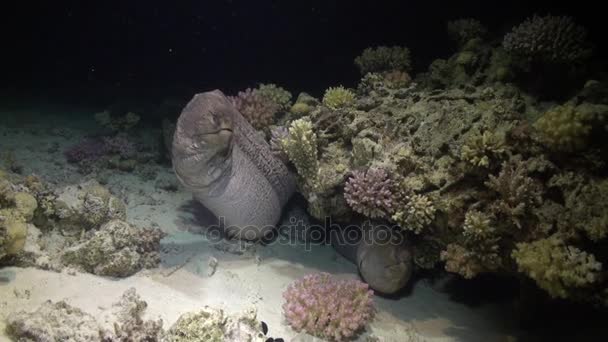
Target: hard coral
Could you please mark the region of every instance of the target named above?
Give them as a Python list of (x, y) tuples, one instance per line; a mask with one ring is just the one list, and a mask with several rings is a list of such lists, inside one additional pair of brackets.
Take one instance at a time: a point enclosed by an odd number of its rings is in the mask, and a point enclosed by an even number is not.
[(351, 338), (368, 323), (373, 316), (374, 310), (372, 298), (373, 294), (368, 285), (357, 280), (337, 280), (327, 273), (321, 273), (306, 276), (290, 285), (283, 295), (285, 301), (283, 308), (286, 319), (291, 327), (297, 331), (304, 331), (312, 335), (335, 341), (344, 341)]
[(318, 171), (319, 167), (318, 163), (317, 138), (312, 128), (311, 121), (304, 119), (299, 119), (292, 122), (290, 127), (288, 136), (281, 140), (282, 147), (286, 154), (296, 167), (298, 174), (307, 186), (309, 190), (313, 190), (318, 182)]
[(559, 236), (553, 236), (528, 243), (517, 243), (517, 249), (513, 251), (513, 257), (517, 263), (519, 270), (534, 280), (541, 288), (545, 290), (553, 297), (566, 298), (570, 297), (572, 290), (585, 287), (593, 284), (597, 281), (602, 269), (602, 264), (596, 260), (594, 255), (581, 250), (575, 247), (566, 244)]
[(274, 116), (279, 110), (280, 106), (271, 99), (264, 96), (259, 90), (249, 88), (244, 91), (239, 92), (237, 96), (228, 97), (237, 109), (248, 121), (255, 129), (264, 129), (272, 123)]
[(284, 111), (290, 108), (292, 95), (290, 92), (274, 84), (260, 84), (257, 91), (263, 97), (271, 101), (279, 106), (280, 110)]
[(393, 183), (388, 174), (384, 169), (376, 168), (371, 168), (366, 171), (353, 171), (352, 176), (347, 180), (344, 190), (344, 196), (348, 204), (353, 210), (366, 216), (372, 218), (386, 217), (393, 209), (393, 198), (392, 189)]
[(355, 96), (353, 92), (347, 89), (342, 86), (336, 87), (331, 87), (326, 90), (322, 101), (325, 106), (333, 110), (345, 107), (350, 105), (355, 101)]
[(382, 46), (374, 48), (368, 48), (363, 51), (362, 55), (356, 57), (355, 62), (356, 66), (360, 69), (362, 75), (371, 72), (382, 72), (394, 70), (408, 71), (411, 66), (410, 55), (410, 51), (405, 47), (394, 46), (390, 47)]
[(403, 229), (410, 230), (417, 234), (420, 234), (426, 226), (430, 224), (434, 218), (435, 214), (435, 209), (430, 199), (424, 195), (417, 194), (410, 196), (405, 197), (405, 203), (402, 207), (397, 209), (391, 218)]
[(562, 16), (555, 16), (549, 15), (540, 17), (535, 15), (531, 18), (526, 19), (523, 23), (516, 27), (504, 37), (503, 46), (506, 51), (529, 60), (533, 60), (550, 63), (567, 63), (578, 62), (589, 56), (591, 51), (586, 40), (587, 34), (586, 29), (574, 23), (572, 17)]
[(543, 142), (551, 148), (564, 151), (574, 151), (584, 148), (587, 144), (588, 137), (591, 131), (592, 127), (589, 121), (593, 119), (592, 113), (581, 111), (570, 105), (556, 107), (546, 112), (535, 122), (535, 126), (539, 133)]

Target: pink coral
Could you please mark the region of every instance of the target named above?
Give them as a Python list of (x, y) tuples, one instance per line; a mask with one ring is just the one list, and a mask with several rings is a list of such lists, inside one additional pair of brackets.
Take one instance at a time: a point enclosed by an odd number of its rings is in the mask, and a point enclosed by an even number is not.
[(361, 171), (354, 171), (352, 175), (345, 184), (344, 197), (353, 210), (371, 218), (384, 217), (393, 210), (393, 195), (391, 190), (393, 183), (388, 174), (384, 169), (372, 168), (365, 172)]
[(283, 306), (284, 313), (289, 324), (298, 332), (303, 331), (319, 337), (336, 341), (344, 341), (352, 337), (367, 324), (374, 314), (373, 299), (373, 292), (368, 285), (357, 280), (339, 280), (326, 273), (320, 273), (306, 276), (290, 285), (283, 295), (286, 301)]
[(260, 92), (256, 89), (247, 88), (245, 91), (239, 92), (237, 96), (228, 97), (232, 103), (237, 109), (249, 122), (254, 128), (259, 129), (265, 128), (271, 124), (275, 114), (279, 111), (280, 107), (274, 102), (266, 97), (262, 96)]

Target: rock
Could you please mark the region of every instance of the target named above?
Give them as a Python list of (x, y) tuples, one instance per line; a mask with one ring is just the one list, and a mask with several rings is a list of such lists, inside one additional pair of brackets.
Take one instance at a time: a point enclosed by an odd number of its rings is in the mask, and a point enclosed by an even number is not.
[(131, 275), (144, 268), (156, 267), (160, 261), (160, 240), (166, 235), (158, 229), (141, 229), (121, 220), (113, 220), (105, 224), (88, 239), (64, 252), (61, 258), (67, 265), (77, 266), (87, 272), (104, 276), (125, 277)]
[(257, 315), (256, 311), (252, 309), (237, 315), (226, 315), (223, 310), (214, 309), (206, 306), (198, 312), (185, 314), (181, 316), (168, 332), (165, 337), (167, 342), (263, 342), (267, 339), (265, 338), (261, 322), (256, 319)]
[(56, 303), (47, 300), (40, 308), (33, 312), (20, 312), (9, 314), (7, 321), (7, 333), (17, 341), (26, 342), (44, 342), (59, 341), (82, 342), (100, 341), (100, 327), (93, 317), (77, 308), (71, 306), (63, 301)]

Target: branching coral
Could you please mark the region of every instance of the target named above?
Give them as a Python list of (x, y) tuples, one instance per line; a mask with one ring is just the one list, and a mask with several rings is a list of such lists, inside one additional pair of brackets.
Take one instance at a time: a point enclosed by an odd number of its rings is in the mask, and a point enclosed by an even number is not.
[(573, 291), (578, 288), (583, 288), (593, 284), (597, 281), (603, 265), (596, 260), (594, 255), (567, 244), (556, 235), (528, 243), (517, 243), (517, 249), (513, 251), (513, 257), (517, 263), (519, 270), (534, 280), (541, 288), (545, 290), (553, 297), (566, 298), (570, 297)]
[(344, 190), (344, 197), (351, 208), (355, 211), (371, 218), (385, 217), (392, 212), (393, 206), (393, 198), (392, 189), (393, 183), (388, 174), (384, 169), (372, 168), (365, 171), (354, 171), (351, 177), (347, 180)]
[(244, 91), (239, 92), (237, 96), (228, 97), (232, 103), (237, 109), (248, 121), (255, 129), (263, 129), (272, 124), (275, 114), (280, 110), (280, 105), (274, 102), (275, 101), (262, 95), (259, 90), (249, 88)]
[(310, 334), (335, 341), (344, 341), (351, 338), (364, 327), (373, 316), (374, 310), (372, 298), (373, 294), (368, 285), (357, 280), (339, 280), (326, 273), (320, 273), (306, 276), (290, 285), (283, 295), (285, 301), (283, 308), (288, 323), (296, 331), (305, 331)]
[(412, 231), (417, 234), (420, 234), (424, 229), (427, 226), (432, 222), (435, 216), (435, 208), (429, 197), (421, 194), (417, 194), (410, 196), (405, 197), (405, 205), (398, 207), (392, 217), (393, 220), (403, 229)]
[(287, 137), (281, 140), (281, 145), (284, 151), (295, 166), (302, 181), (312, 190), (317, 187), (318, 181), (318, 175), (319, 165), (318, 161), (317, 138), (310, 121), (305, 119), (299, 119), (292, 122), (289, 128), (289, 133)]
[(591, 131), (592, 127), (589, 121), (593, 118), (592, 114), (586, 111), (580, 111), (570, 105), (556, 107), (546, 112), (535, 122), (535, 126), (539, 133), (543, 142), (548, 146), (557, 150), (570, 151), (574, 151), (584, 148), (587, 144), (588, 137)]
[(505, 139), (504, 135), (487, 130), (480, 134), (473, 134), (465, 144), (461, 147), (461, 159), (475, 166), (486, 168), (490, 166), (492, 161), (500, 158), (506, 152)]
[(289, 163), (289, 157), (282, 147), (282, 141), (289, 136), (289, 131), (286, 127), (282, 126), (272, 127), (271, 132), (270, 147), (273, 155), (281, 160), (285, 163)]
[(456, 243), (448, 244), (445, 250), (440, 253), (441, 260), (445, 261), (445, 267), (446, 271), (459, 274), (465, 278), (470, 279), (481, 273), (495, 271), (500, 267), (501, 261), (498, 253), (499, 248), (496, 243), (497, 239), (488, 239), (475, 242), (470, 242), (471, 246), (466, 247)]
[(527, 171), (524, 164), (527, 163), (519, 158), (514, 158), (509, 162), (503, 162), (501, 171), (498, 176), (490, 175), (489, 180), (485, 182), (486, 186), (499, 194), (499, 199), (491, 205), (491, 209), (498, 215), (504, 215), (508, 219), (513, 221), (518, 228), (522, 228), (522, 220), (527, 213), (542, 203), (542, 189), (539, 183), (527, 175)]
[(362, 55), (356, 57), (355, 62), (356, 66), (360, 69), (362, 75), (371, 72), (381, 72), (395, 70), (407, 71), (411, 68), (410, 50), (404, 47), (394, 46), (392, 47), (380, 46), (375, 48), (368, 48), (363, 51)]
[(484, 213), (477, 210), (470, 210), (466, 212), (463, 228), (463, 234), (467, 237), (476, 240), (482, 240), (487, 238), (491, 236), (495, 231), (495, 227), (493, 227), (490, 216)]
[(467, 19), (460, 19), (448, 22), (447, 27), (448, 34), (452, 40), (456, 41), (459, 45), (463, 45), (472, 39), (477, 38), (483, 38), (487, 34), (487, 30), (478, 20), (469, 18)]
[(291, 102), (292, 94), (286, 90), (274, 84), (262, 84), (258, 87), (257, 91), (261, 96), (271, 101), (280, 107), (278, 108), (284, 111), (290, 108)]
[(326, 90), (322, 101), (325, 106), (333, 110), (345, 107), (350, 105), (355, 101), (355, 96), (353, 92), (347, 89), (342, 86), (336, 87), (331, 87)]
[(503, 44), (504, 49), (513, 54), (527, 59), (550, 63), (567, 63), (578, 62), (590, 55), (591, 51), (586, 40), (587, 34), (586, 29), (576, 24), (571, 17), (546, 15), (548, 16), (535, 16), (527, 19), (504, 37)]

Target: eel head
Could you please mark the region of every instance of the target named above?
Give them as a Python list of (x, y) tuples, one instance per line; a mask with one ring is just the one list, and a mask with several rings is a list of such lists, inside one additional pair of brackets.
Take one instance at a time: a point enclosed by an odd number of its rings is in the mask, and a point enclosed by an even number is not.
[(198, 94), (193, 98), (183, 110), (178, 120), (172, 146), (172, 161), (176, 175), (183, 184), (193, 190), (207, 190), (218, 185), (228, 178), (231, 170), (233, 140), (234, 132), (234, 117), (236, 110), (220, 90)]

